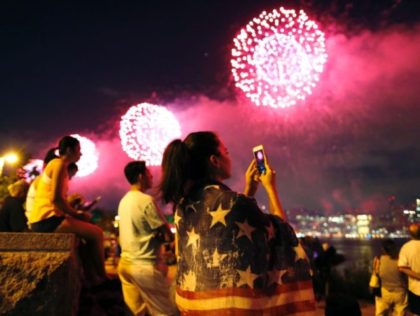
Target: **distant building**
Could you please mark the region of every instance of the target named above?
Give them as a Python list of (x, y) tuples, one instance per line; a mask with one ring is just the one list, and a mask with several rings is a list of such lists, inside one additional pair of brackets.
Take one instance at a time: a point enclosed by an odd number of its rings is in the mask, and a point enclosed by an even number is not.
[(356, 221), (357, 231), (358, 237), (363, 239), (372, 237), (370, 225), (371, 225), (372, 216), (367, 214), (361, 214), (356, 216), (357, 222)]

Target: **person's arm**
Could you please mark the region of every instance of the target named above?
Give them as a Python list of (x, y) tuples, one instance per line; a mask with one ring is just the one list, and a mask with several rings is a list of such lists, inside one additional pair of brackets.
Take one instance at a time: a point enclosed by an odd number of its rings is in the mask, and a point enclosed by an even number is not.
[(281, 204), (278, 194), (276, 186), (275, 171), (271, 167), (271, 166), (266, 163), (267, 169), (265, 173), (260, 175), (261, 181), (267, 193), (270, 207), (271, 214), (278, 216), (285, 221), (287, 221), (286, 214)]
[(249, 197), (253, 197), (255, 194), (258, 188), (259, 180), (259, 175), (258, 170), (256, 166), (256, 162), (254, 158), (249, 165), (246, 171), (245, 176), (245, 187), (243, 192), (244, 194), (245, 195)]
[(400, 272), (404, 273), (405, 274), (410, 277), (414, 278), (418, 280), (420, 280), (420, 273), (418, 273), (412, 270), (411, 268), (407, 267), (398, 267)]
[(66, 167), (63, 161), (60, 159), (52, 165), (51, 176), (52, 193), (53, 193), (52, 201), (57, 208), (67, 214), (73, 217), (84, 220), (88, 220), (89, 215), (80, 210), (77, 210), (71, 207), (67, 200), (65, 196), (66, 195), (65, 188), (65, 184), (67, 180)]
[(151, 197), (150, 203), (146, 206), (145, 211), (145, 217), (149, 225), (156, 233), (156, 237), (163, 243), (167, 242), (171, 242), (175, 239), (173, 235), (166, 220), (161, 211)]

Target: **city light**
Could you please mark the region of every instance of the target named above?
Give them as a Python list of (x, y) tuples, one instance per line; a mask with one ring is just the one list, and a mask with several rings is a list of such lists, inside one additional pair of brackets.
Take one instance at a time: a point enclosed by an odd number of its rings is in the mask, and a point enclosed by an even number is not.
[(12, 152), (9, 152), (7, 153), (1, 157), (0, 158), (0, 176), (4, 175), (3, 174), (3, 170), (5, 163), (11, 164), (12, 165), (18, 162), (19, 161), (19, 157), (16, 153)]
[(16, 163), (19, 159), (17, 154), (12, 152), (8, 153), (4, 156), (5, 161), (11, 164), (12, 164)]

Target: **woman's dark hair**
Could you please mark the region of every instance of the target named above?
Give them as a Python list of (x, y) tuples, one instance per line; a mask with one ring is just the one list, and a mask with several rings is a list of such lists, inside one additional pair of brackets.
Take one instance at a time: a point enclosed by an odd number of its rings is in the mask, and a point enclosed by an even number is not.
[(45, 156), (43, 162), (45, 167), (51, 160), (52, 160), (59, 157), (58, 156), (56, 153), (58, 149), (57, 147), (53, 147), (48, 150)]
[(389, 255), (391, 258), (396, 259), (398, 258), (398, 254), (399, 252), (397, 247), (395, 243), (392, 239), (386, 239), (382, 241), (382, 248), (385, 254)]
[(65, 154), (67, 149), (69, 148), (71, 149), (75, 149), (77, 145), (81, 144), (80, 143), (78, 139), (74, 137), (70, 136), (65, 136), (59, 141), (59, 145), (58, 147), (60, 156), (64, 155)]
[(163, 200), (167, 203), (171, 202), (178, 203), (182, 197), (188, 194), (188, 187), (199, 181), (211, 178), (209, 166), (209, 157), (212, 155), (219, 155), (218, 149), (220, 142), (218, 137), (214, 132), (204, 131), (189, 134), (184, 141), (178, 139), (171, 142), (166, 148), (163, 155), (162, 164), (162, 178), (160, 188)]
[(125, 166), (124, 171), (125, 176), (127, 180), (130, 184), (134, 184), (138, 181), (138, 177), (140, 174), (144, 174), (146, 169), (145, 161), (132, 161)]

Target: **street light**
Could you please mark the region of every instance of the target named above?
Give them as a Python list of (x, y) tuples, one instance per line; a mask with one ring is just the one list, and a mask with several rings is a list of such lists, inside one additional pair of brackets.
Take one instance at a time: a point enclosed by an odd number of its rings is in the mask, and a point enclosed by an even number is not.
[(15, 164), (19, 159), (18, 155), (17, 154), (13, 152), (8, 152), (10, 153), (6, 153), (4, 156), (0, 157), (0, 176), (2, 176), (3, 172), (3, 168), (6, 161), (9, 164)]

